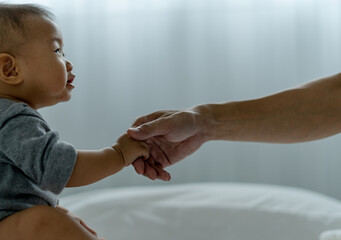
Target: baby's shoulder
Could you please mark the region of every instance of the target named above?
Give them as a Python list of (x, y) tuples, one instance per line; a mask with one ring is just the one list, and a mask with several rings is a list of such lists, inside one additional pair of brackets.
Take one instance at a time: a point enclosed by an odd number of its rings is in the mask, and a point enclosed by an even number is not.
[(6, 128), (16, 128), (27, 127), (32, 129), (32, 125), (39, 125), (39, 128), (43, 128), (48, 131), (50, 130), (47, 124), (40, 114), (34, 109), (29, 106), (25, 103), (21, 102), (17, 102), (7, 99), (0, 99), (0, 131)]
[(34, 117), (41, 118), (42, 120), (42, 116), (34, 109), (29, 106), (25, 103), (21, 102), (16, 102), (12, 100), (6, 99), (1, 99), (0, 97), (0, 125), (5, 122), (15, 117), (23, 117), (21, 118), (30, 117)]

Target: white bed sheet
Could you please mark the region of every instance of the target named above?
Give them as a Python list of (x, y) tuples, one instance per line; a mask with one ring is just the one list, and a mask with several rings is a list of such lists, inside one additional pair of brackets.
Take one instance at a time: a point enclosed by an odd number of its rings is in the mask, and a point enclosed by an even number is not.
[(105, 189), (80, 193), (62, 198), (60, 203), (82, 218), (102, 236), (109, 240), (130, 240), (134, 239), (145, 240), (181, 240), (249, 240), (318, 240), (322, 233), (328, 237), (322, 240), (337, 239), (339, 238), (329, 238), (325, 231), (336, 229), (341, 229), (341, 204), (338, 200), (313, 192), (301, 189), (268, 185), (219, 183), (172, 185), (149, 187), (140, 187)]

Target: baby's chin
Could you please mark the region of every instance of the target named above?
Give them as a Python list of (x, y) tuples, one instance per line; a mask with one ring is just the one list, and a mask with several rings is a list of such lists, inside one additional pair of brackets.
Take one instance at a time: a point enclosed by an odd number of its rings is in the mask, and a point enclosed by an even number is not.
[(57, 105), (56, 104), (70, 101), (72, 96), (71, 97), (71, 92), (67, 94), (65, 94), (62, 96), (61, 96), (53, 102), (50, 102), (50, 104), (46, 105), (46, 107), (49, 106)]
[(59, 102), (67, 102), (71, 100), (72, 97), (70, 92), (69, 94), (68, 94), (64, 96), (60, 99), (59, 98)]

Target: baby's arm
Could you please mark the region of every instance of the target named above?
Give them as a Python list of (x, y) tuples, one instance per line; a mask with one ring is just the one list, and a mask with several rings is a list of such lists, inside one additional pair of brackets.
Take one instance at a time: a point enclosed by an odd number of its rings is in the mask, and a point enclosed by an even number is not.
[(136, 141), (131, 139), (126, 133), (119, 138), (114, 146), (98, 150), (88, 151), (90, 150), (77, 150), (77, 160), (75, 165), (71, 176), (66, 187), (75, 187), (87, 185), (98, 181), (104, 178), (114, 174), (118, 172), (126, 166), (128, 166), (137, 159), (141, 157), (147, 159), (149, 158), (149, 152), (147, 144), (143, 142)]

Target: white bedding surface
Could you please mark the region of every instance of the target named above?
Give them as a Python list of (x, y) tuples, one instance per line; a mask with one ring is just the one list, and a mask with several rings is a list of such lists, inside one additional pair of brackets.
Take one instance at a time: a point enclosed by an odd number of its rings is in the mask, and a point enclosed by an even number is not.
[(167, 239), (200, 240), (245, 240), (249, 239), (256, 240), (308, 240), (318, 239), (323, 232), (334, 229), (341, 229), (341, 202), (317, 193), (300, 189), (267, 185), (245, 184), (211, 183), (204, 184), (173, 185), (150, 187), (141, 187), (105, 189), (80, 193), (62, 198), (60, 203), (82, 218), (102, 236), (109, 240), (130, 240), (134, 239), (145, 240)]

